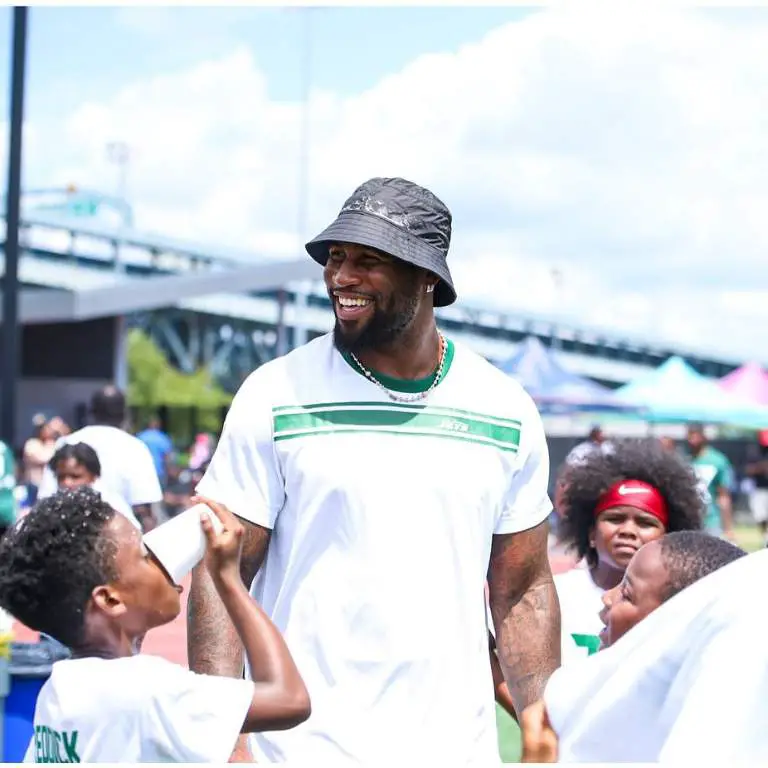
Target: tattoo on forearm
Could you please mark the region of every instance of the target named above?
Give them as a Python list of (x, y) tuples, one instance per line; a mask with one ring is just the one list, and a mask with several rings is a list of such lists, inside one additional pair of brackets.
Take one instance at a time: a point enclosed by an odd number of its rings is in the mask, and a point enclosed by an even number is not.
[(525, 708), (539, 699), (550, 676), (560, 664), (560, 608), (548, 560), (546, 540), (547, 530), (545, 525), (522, 533), (498, 537), (494, 542), (489, 571), (490, 606), (496, 628), (497, 648), (500, 663), (517, 711), (521, 713)]
[[(188, 639), (187, 644), (189, 667), (195, 672), (230, 677), (239, 677), (243, 674), (244, 657), (243, 646), (209, 575), (203, 563), (193, 571), (188, 607)], [(270, 533), (267, 529), (250, 525), (246, 530), (241, 557), (241, 576), (248, 587), (262, 563), (268, 546)]]
[(501, 617), (503, 629), (497, 642), (499, 658), (512, 696), (519, 711), (541, 698), (548, 679), (560, 663), (560, 631), (559, 608), (554, 585), (551, 579), (533, 586), (507, 613), (506, 618)]

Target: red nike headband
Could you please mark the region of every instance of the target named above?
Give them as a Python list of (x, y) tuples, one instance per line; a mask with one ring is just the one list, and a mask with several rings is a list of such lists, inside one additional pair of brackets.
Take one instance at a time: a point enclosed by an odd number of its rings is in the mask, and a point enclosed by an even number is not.
[(668, 523), (668, 511), (666, 502), (660, 492), (654, 487), (642, 481), (630, 479), (618, 482), (609, 488), (598, 500), (595, 510), (595, 518), (604, 511), (621, 506), (628, 506), (638, 509), (654, 516), (666, 527)]

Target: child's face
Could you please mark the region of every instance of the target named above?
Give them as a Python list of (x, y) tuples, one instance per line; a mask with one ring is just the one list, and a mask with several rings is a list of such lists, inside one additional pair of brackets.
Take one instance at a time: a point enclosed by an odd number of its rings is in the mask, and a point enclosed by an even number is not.
[(622, 506), (604, 510), (597, 518), (594, 533), (594, 543), (600, 562), (606, 562), (616, 570), (624, 570), (640, 548), (648, 542), (661, 538), (665, 532), (665, 528), (658, 518), (648, 513), (630, 506)]
[(63, 490), (67, 490), (86, 485), (91, 485), (97, 478), (87, 470), (85, 466), (72, 457), (58, 462), (56, 466), (56, 475), (58, 487)]
[(180, 613), (180, 597), (181, 587), (174, 585), (144, 544), (139, 530), (124, 515), (116, 514), (107, 529), (118, 546), (116, 560), (117, 580), (109, 585), (124, 607), (117, 618), (127, 635), (137, 637), (154, 628), (172, 621)]
[(606, 592), (603, 597), (604, 608), (599, 616), (605, 625), (600, 635), (602, 647), (609, 647), (633, 627), (662, 604), (668, 576), (661, 557), (661, 545), (659, 541), (654, 541), (645, 545), (634, 555), (627, 568), (622, 582), (616, 587)]

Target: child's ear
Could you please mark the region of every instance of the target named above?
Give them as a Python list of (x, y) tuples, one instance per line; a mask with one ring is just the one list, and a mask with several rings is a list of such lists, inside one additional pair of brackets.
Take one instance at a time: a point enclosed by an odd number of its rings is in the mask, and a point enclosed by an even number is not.
[(126, 606), (119, 594), (114, 588), (108, 585), (102, 585), (95, 588), (92, 593), (92, 598), (96, 607), (107, 615), (113, 618), (120, 616), (126, 611)]

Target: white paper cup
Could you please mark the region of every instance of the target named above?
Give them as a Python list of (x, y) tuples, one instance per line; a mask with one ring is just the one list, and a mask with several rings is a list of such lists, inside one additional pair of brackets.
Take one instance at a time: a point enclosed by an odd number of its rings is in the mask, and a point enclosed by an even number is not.
[(201, 521), (201, 512), (207, 513), (217, 534), (224, 528), (214, 512), (206, 504), (197, 504), (142, 536), (144, 543), (164, 568), (174, 583), (179, 584), (183, 579), (203, 558), (206, 548), (206, 540)]

